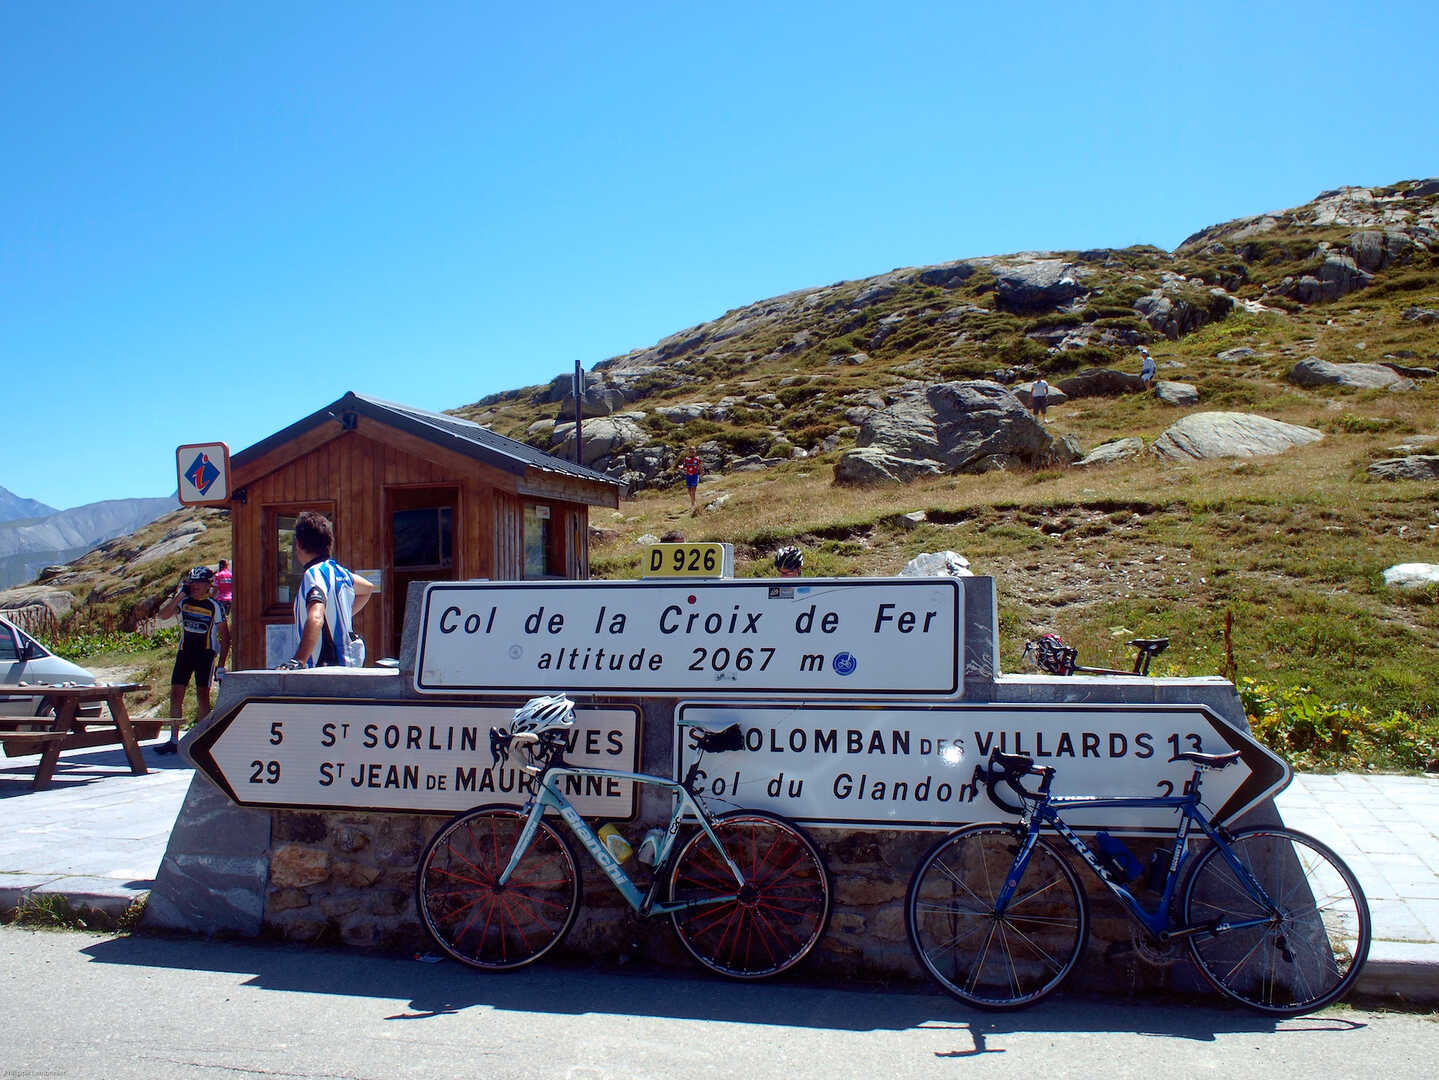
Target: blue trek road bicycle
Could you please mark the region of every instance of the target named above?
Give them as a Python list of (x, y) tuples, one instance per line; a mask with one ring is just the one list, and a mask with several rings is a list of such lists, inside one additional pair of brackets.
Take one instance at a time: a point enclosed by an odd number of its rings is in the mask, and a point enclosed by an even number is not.
[[(497, 971), (519, 968), (540, 958), (562, 941), (576, 920), (582, 893), (581, 867), (571, 842), (552, 825), (557, 814), (629, 904), (642, 917), (668, 915), (681, 944), (701, 964), (730, 978), (755, 979), (786, 971), (810, 952), (825, 930), (832, 902), (829, 877), (819, 852), (803, 831), (774, 814), (744, 809), (712, 816), (695, 788), (703, 753), (744, 750), (738, 724), (715, 732), (696, 727), (691, 738), (700, 753), (681, 781), (644, 774), (571, 765), (565, 761), (574, 706), (564, 695), (533, 699), (517, 712), (509, 730), (491, 729), (491, 752), (496, 765), (513, 756), (534, 780), (535, 792), (523, 806), (485, 806), (464, 812), (447, 822), (431, 840), (418, 863), (416, 887), (417, 909), (430, 936), (449, 956), (478, 969)], [(663, 787), (675, 797), (670, 820), (654, 851), (653, 880), (642, 890), (564, 795), (559, 784), (565, 777), (603, 777)], [(681, 835), (686, 821), (699, 826)]]
[[(1213, 823), (1201, 802), (1201, 773), (1227, 767), (1240, 759), (1237, 751), (1225, 754), (1181, 753), (1172, 758), (1195, 767), (1182, 795), (1121, 797), (1051, 796), (1054, 767), (1036, 767), (1031, 758), (995, 752), (974, 774), (997, 806), (1022, 818), (1019, 824), (977, 824), (947, 835), (928, 852), (912, 876), (906, 903), (906, 921), (912, 946), (923, 967), (949, 993), (973, 1006), (1008, 1010), (1035, 1003), (1056, 990), (1078, 963), (1088, 936), (1088, 902), (1072, 867), (1041, 831), (1055, 830), (1155, 942), (1185, 942), (1191, 960), (1208, 983), (1233, 1000), (1266, 1014), (1296, 1015), (1317, 1010), (1343, 996), (1358, 977), (1369, 951), (1371, 928), (1368, 904), (1352, 872), (1327, 846), (1304, 834), (1280, 826), (1229, 830)], [(1170, 807), (1180, 815), (1166, 866), (1157, 862), (1152, 886), (1160, 893), (1153, 911), (1143, 906), (1123, 880), (1131, 874), (1081, 840), (1061, 818), (1066, 809)], [(1024, 788), (1023, 777), (1040, 776), (1038, 790)], [(1177, 920), (1172, 916), (1181, 878), (1184, 882)], [(1001, 795), (1000, 784), (1019, 796), (1018, 804)]]

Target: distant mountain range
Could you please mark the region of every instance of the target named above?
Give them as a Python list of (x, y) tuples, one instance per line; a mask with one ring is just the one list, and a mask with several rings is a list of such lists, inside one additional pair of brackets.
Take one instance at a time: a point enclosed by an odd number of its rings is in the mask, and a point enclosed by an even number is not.
[(0, 486), (0, 589), (30, 581), (46, 566), (68, 562), (105, 540), (130, 532), (178, 506), (175, 497), (107, 500), (61, 511), (34, 500), (21, 498)]
[(35, 500), (20, 497), (0, 486), (0, 523), (21, 519), (44, 517), (57, 513), (57, 509)]

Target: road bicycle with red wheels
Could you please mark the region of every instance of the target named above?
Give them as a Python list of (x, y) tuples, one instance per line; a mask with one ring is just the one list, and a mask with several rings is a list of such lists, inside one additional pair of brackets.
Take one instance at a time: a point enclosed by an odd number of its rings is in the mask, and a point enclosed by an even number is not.
[[(668, 916), (681, 944), (698, 962), (720, 974), (739, 979), (764, 978), (790, 969), (811, 951), (826, 928), (831, 906), (830, 878), (818, 849), (799, 828), (774, 814), (746, 809), (712, 815), (696, 787), (703, 753), (743, 750), (743, 738), (738, 724), (715, 732), (697, 727), (690, 737), (700, 753), (681, 780), (566, 763), (574, 706), (565, 695), (533, 699), (516, 712), (509, 729), (491, 729), (491, 752), (496, 765), (511, 758), (534, 779), (534, 794), (521, 806), (481, 806), (455, 816), (430, 840), (417, 866), (416, 906), (429, 935), (444, 952), (468, 966), (490, 971), (512, 970), (534, 962), (561, 943), (577, 918), (582, 890), (581, 865), (571, 840), (555, 827), (558, 816), (635, 912), (643, 917)], [(561, 782), (567, 777), (598, 777), (658, 786), (673, 793), (672, 817), (653, 847), (654, 874), (647, 890), (639, 885), (561, 791)]]

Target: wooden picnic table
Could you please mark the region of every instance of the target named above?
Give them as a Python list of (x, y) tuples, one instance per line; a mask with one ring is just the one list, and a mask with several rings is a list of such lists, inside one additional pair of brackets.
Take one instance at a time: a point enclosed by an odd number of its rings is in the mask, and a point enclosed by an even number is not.
[[(0, 716), (0, 739), (7, 757), (42, 753), (30, 790), (46, 790), (63, 750), (119, 743), (123, 748), (134, 776), (147, 773), (138, 738), (157, 735), (162, 722), (148, 719), (131, 721), (123, 698), (126, 693), (149, 690), (146, 684), (123, 683), (65, 686), (38, 684), (0, 684), (0, 695), (27, 695), (44, 699), (36, 716)], [(88, 705), (104, 706), (98, 714), (84, 708)]]

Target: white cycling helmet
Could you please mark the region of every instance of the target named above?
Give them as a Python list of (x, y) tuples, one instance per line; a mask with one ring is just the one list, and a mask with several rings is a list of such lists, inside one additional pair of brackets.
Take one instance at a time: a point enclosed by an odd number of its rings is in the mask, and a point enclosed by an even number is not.
[(574, 705), (564, 693), (557, 695), (533, 698), (515, 711), (510, 728), (512, 734), (523, 732), (539, 733), (552, 728), (572, 726), (574, 721)]

